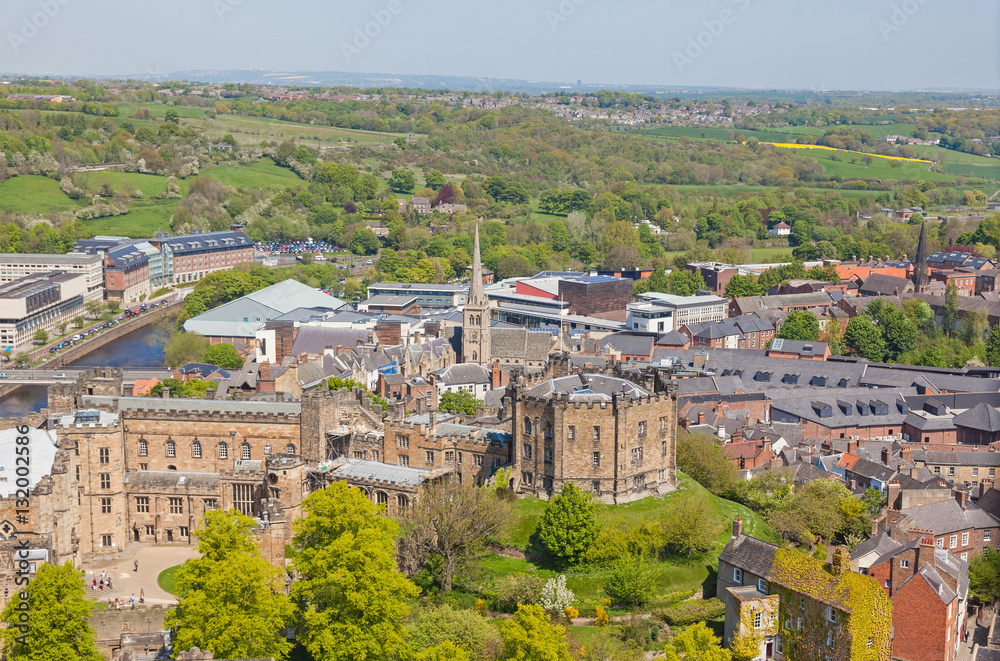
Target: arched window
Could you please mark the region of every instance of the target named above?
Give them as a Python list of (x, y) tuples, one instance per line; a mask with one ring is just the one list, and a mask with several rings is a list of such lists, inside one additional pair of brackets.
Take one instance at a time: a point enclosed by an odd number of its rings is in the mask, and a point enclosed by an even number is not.
[(532, 427), (531, 426), (531, 422), (530, 418), (526, 416), (524, 419), (524, 430), (525, 434), (530, 435)]
[(139, 456), (148, 456), (148, 442), (145, 440), (139, 440)]
[(245, 442), (242, 444), (241, 451), (242, 459), (247, 460), (251, 459), (251, 447), (249, 443)]
[(407, 509), (409, 505), (409, 501), (408, 497), (402, 494), (397, 494), (397, 506), (398, 510), (403, 511)]
[(472, 360), (473, 362), (477, 362), (478, 358), (477, 352), (473, 352), (472, 356)]
[(376, 500), (376, 504), (381, 505), (386, 505), (387, 507), (388, 501), (388, 494), (382, 491), (375, 492)]
[(553, 437), (553, 428), (551, 423), (547, 421), (545, 428), (545, 438), (551, 440)]
[(176, 457), (176, 445), (174, 441), (167, 441), (166, 445), (167, 457)]
[(288, 444), (285, 450), (286, 454), (293, 455), (295, 454), (295, 445), (293, 444)]
[(167, 468), (168, 471), (175, 471), (177, 470), (176, 466), (172, 465), (168, 465)]
[(219, 445), (219, 458), (224, 459), (228, 457), (228, 444), (222, 441)]
[(194, 458), (202, 458), (202, 447), (200, 441), (194, 441), (192, 445), (192, 453)]

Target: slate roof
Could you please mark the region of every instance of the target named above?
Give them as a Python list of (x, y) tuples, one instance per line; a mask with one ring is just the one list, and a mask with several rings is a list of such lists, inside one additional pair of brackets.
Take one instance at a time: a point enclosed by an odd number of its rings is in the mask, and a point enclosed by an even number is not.
[(635, 396), (645, 397), (650, 395), (649, 391), (625, 379), (597, 374), (576, 374), (548, 380), (527, 390), (527, 394), (534, 397), (551, 397), (557, 394), (568, 394), (570, 401), (611, 401), (611, 395), (625, 393)]
[(506, 359), (518, 359), (530, 361), (546, 361), (552, 341), (552, 335), (548, 333), (530, 331), (525, 328), (504, 328), (490, 327), (492, 352), (495, 357)]
[(651, 356), (655, 337), (648, 335), (637, 335), (622, 333), (618, 333), (608, 335), (601, 339), (601, 348), (610, 347), (624, 355)]
[(860, 458), (848, 469), (851, 473), (886, 483), (896, 472), (896, 471), (879, 463), (862, 458)]
[(731, 537), (719, 556), (719, 561), (728, 563), (756, 575), (770, 580), (776, 552), (779, 548), (775, 545), (744, 534), (735, 537)]
[(492, 380), (490, 371), (480, 365), (473, 363), (457, 363), (447, 367), (429, 372), (429, 374), (435, 376), (436, 380), (444, 385), (473, 384), (491, 383)]
[(733, 394), (744, 391), (742, 380), (738, 377), (706, 376), (704, 377), (682, 378), (677, 380), (679, 390), (679, 394), (706, 393)]
[(790, 340), (781, 338), (776, 338), (770, 344), (769, 352), (775, 351), (785, 353), (793, 353), (805, 357), (825, 355), (827, 350), (827, 343), (821, 342)]
[(158, 242), (167, 244), (175, 255), (179, 255), (207, 251), (215, 251), (223, 249), (253, 247), (253, 242), (241, 231), (222, 231), (169, 237), (164, 239), (155, 239)]
[(995, 466), (1000, 467), (1000, 452), (947, 451), (914, 450), (912, 456), (913, 461), (923, 461), (930, 464), (965, 466)]
[(1000, 431), (1000, 412), (995, 408), (984, 403), (980, 403), (974, 407), (954, 417), (954, 425), (957, 427), (962, 427), (990, 432), (995, 432)]
[(855, 547), (851, 554), (851, 559), (855, 560), (866, 555), (873, 552), (877, 553), (879, 558), (897, 549), (902, 548), (903, 545), (893, 539), (886, 531), (874, 537), (871, 537)]
[(898, 295), (912, 290), (913, 286), (912, 282), (906, 278), (897, 277), (879, 273), (873, 273), (859, 286), (859, 292), (864, 295)]
[(670, 347), (675, 346), (679, 347), (689, 345), (690, 340), (687, 336), (675, 330), (659, 336), (655, 342), (656, 345)]
[(418, 486), (423, 480), (423, 474), (428, 472), (422, 469), (392, 465), (380, 462), (349, 458), (342, 458), (330, 470), (334, 476), (346, 479), (356, 478), (364, 480), (375, 480), (409, 486)]
[(178, 372), (182, 374), (196, 374), (201, 378), (207, 378), (216, 372), (222, 378), (230, 378), (231, 372), (214, 365), (202, 363), (188, 363), (178, 368)]
[(215, 473), (192, 473), (173, 471), (125, 471), (124, 483), (138, 489), (194, 488), (199, 489), (219, 489), (219, 475)]
[(733, 300), (743, 313), (783, 308), (787, 306), (801, 307), (806, 306), (829, 306), (833, 300), (827, 292), (807, 292), (805, 293), (762, 296), (737, 297)]
[(369, 342), (369, 332), (365, 330), (348, 328), (333, 328), (315, 325), (302, 325), (298, 329), (290, 355), (298, 356), (304, 353), (309, 354), (322, 354), (327, 347), (335, 349), (339, 346), (353, 348), (357, 346), (359, 339), (363, 343)]
[(924, 505), (902, 510), (901, 514), (912, 523), (912, 527), (930, 530), (936, 535), (947, 534), (971, 528), (982, 529), (1000, 526), (1000, 520), (982, 510), (976, 504), (968, 504), (964, 510), (953, 498), (946, 501)]

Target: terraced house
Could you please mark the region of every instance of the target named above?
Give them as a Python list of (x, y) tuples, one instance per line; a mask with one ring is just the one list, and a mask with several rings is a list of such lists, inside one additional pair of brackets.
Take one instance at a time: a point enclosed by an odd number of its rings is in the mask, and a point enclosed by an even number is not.
[(728, 647), (739, 636), (753, 636), (759, 640), (761, 657), (793, 661), (889, 661), (892, 649), (892, 604), (877, 580), (851, 571), (849, 557), (844, 549), (837, 549), (829, 565), (801, 553), (782, 548), (743, 533), (741, 520), (737, 518), (733, 525), (733, 535), (720, 555), (716, 593), (726, 606), (724, 642)]

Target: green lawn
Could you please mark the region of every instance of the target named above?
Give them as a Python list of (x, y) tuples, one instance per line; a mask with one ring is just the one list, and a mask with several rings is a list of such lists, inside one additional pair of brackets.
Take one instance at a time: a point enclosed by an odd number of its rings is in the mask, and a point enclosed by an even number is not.
[(132, 117), (139, 108), (147, 109), (154, 118), (163, 119), (167, 110), (175, 110), (181, 118), (205, 118), (205, 108), (186, 106), (155, 103), (119, 103), (118, 106), (120, 115), (119, 119), (124, 118), (131, 119)]
[[(738, 514), (744, 522), (744, 530), (749, 534), (775, 542), (780, 540), (764, 521), (744, 506), (715, 497), (687, 476), (678, 473), (678, 490), (661, 498), (648, 498), (622, 505), (598, 505), (598, 518), (602, 526), (623, 522), (637, 523), (646, 520), (657, 520), (670, 505), (672, 500), (689, 493), (704, 495), (709, 505), (706, 515), (712, 518), (720, 527), (713, 551), (690, 558), (674, 556), (656, 563), (656, 599), (661, 599), (670, 593), (685, 590), (694, 590), (705, 585), (713, 590), (718, 555), (731, 535), (730, 523)], [(512, 523), (506, 542), (509, 546), (522, 550), (527, 550), (547, 502), (532, 498), (523, 498), (515, 502)], [(558, 572), (553, 569), (528, 560), (517, 559), (490, 553), (483, 556), (476, 563), (477, 573), (486, 581), (517, 573), (531, 573), (547, 578), (556, 576)], [(611, 572), (603, 569), (581, 568), (565, 572), (568, 587), (575, 592), (582, 605), (593, 607), (604, 599), (603, 586)]]
[(24, 175), (10, 178), (0, 183), (0, 210), (25, 214), (31, 214), (55, 212), (76, 211), (83, 205), (70, 199), (61, 191), (59, 182), (46, 177), (34, 175)]
[(238, 188), (264, 188), (277, 185), (282, 187), (298, 183), (305, 185), (304, 181), (290, 169), (279, 167), (269, 158), (264, 158), (249, 165), (240, 165), (236, 166), (226, 165), (203, 170), (199, 176), (209, 177), (225, 185), (229, 185)]
[(757, 263), (765, 262), (776, 259), (781, 259), (791, 261), (793, 248), (789, 246), (771, 247), (753, 248), (751, 259)]
[[(870, 165), (865, 165), (860, 154), (817, 149), (790, 149), (776, 148), (780, 151), (800, 156), (807, 156), (814, 159), (823, 167), (825, 174), (842, 181), (852, 179), (891, 179), (928, 180), (949, 182), (955, 180), (953, 175), (928, 171), (929, 163), (903, 161), (901, 167), (893, 168), (889, 159), (874, 157)], [(852, 158), (857, 159), (854, 163), (850, 162)], [(833, 158), (842, 159), (838, 161)]]
[(182, 565), (176, 565), (165, 570), (159, 574), (157, 580), (159, 587), (170, 594), (175, 594), (176, 586), (176, 573)]

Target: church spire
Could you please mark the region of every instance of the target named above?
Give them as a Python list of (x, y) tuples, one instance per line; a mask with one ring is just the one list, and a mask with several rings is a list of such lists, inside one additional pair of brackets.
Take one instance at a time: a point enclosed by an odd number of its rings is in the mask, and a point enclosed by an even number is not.
[(480, 306), (486, 305), (486, 298), (483, 286), (483, 281), (479, 234), (479, 226), (477, 222), (475, 232), (473, 261), (472, 266), (472, 277), (468, 299), (469, 304)]
[(922, 220), (917, 250), (916, 258), (914, 262), (913, 281), (917, 292), (921, 291), (923, 287), (928, 284), (928, 264), (926, 226), (926, 222)]

